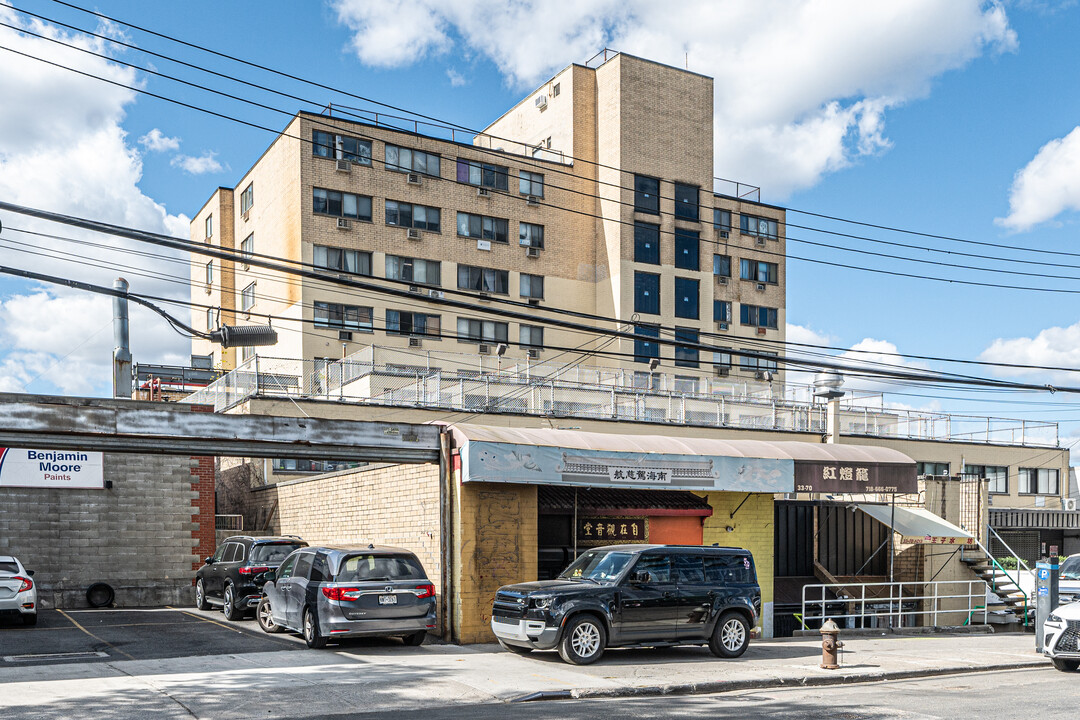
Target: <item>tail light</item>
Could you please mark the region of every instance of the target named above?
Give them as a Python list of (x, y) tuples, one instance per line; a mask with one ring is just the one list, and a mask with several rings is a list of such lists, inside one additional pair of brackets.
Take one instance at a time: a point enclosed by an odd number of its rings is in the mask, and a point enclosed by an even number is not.
[(331, 600), (340, 601), (353, 601), (357, 599), (362, 592), (360, 588), (350, 587), (323, 587), (322, 592), (324, 596)]
[(266, 572), (270, 570), (270, 568), (266, 566), (256, 566), (246, 567), (247, 566), (239, 568), (238, 572), (242, 575), (255, 575)]
[(422, 599), (435, 596), (435, 588), (433, 584), (425, 584), (417, 587), (415, 590), (418, 599)]
[(28, 591), (33, 588), (33, 582), (30, 578), (26, 577), (18, 576), (13, 576), (9, 579), (17, 581), (21, 581), (22, 585), (15, 591), (18, 593)]

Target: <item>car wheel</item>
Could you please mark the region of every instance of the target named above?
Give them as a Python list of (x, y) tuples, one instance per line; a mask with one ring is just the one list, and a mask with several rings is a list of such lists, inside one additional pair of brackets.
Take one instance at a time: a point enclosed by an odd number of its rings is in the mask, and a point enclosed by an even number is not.
[(532, 653), (533, 648), (518, 646), (507, 643), (500, 639), (499, 644), (503, 649), (515, 654), (522, 655), (526, 655)]
[(195, 591), (195, 605), (198, 610), (208, 610), (210, 607), (206, 599), (203, 581), (201, 578), (197, 580)]
[(729, 659), (741, 656), (749, 645), (749, 626), (744, 617), (738, 612), (730, 611), (723, 614), (718, 621), (709, 642), (709, 648), (715, 656)]
[(274, 621), (270, 604), (267, 598), (263, 597), (260, 601), (257, 607), (256, 614), (258, 623), (261, 629), (267, 633), (280, 633), (284, 629)]
[(559, 646), (559, 654), (565, 662), (578, 665), (592, 664), (602, 656), (606, 645), (606, 631), (601, 621), (592, 615), (580, 615), (568, 622)]
[(227, 584), (224, 589), (222, 610), (227, 620), (234, 621), (242, 619), (244, 613), (239, 610), (235, 605), (235, 595), (233, 585)]
[(309, 648), (317, 649), (325, 647), (328, 639), (320, 634), (316, 617), (310, 608), (305, 608), (303, 618), (303, 636), (306, 643)]
[(405, 645), (415, 647), (420, 646), (424, 643), (427, 634), (426, 630), (422, 630), (407, 636), (403, 638)]
[(1055, 668), (1063, 672), (1075, 672), (1080, 666), (1080, 661), (1066, 659), (1054, 658), (1052, 661)]
[(22, 622), (24, 626), (33, 626), (37, 624), (38, 616), (36, 612), (35, 613), (24, 615), (22, 617)]

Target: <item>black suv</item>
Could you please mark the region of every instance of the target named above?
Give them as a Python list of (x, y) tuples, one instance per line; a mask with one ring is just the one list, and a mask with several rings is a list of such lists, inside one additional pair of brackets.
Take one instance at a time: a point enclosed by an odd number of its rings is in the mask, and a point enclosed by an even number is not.
[(502, 587), (496, 593), (490, 626), (503, 648), (522, 655), (534, 649), (557, 649), (564, 661), (575, 664), (589, 664), (599, 659), (607, 647), (705, 645), (719, 658), (736, 658), (744, 652), (761, 609), (761, 596), (751, 553), (745, 549), (711, 546), (616, 545), (586, 551), (555, 580), (524, 583)]
[(237, 620), (256, 608), (262, 596), (261, 588), (266, 581), (266, 574), (277, 568), (288, 555), (298, 548), (308, 546), (305, 542), (295, 535), (261, 537), (235, 536), (227, 538), (217, 549), (214, 555), (205, 559), (205, 563), (196, 573), (196, 607), (201, 610), (209, 609), (211, 605), (221, 606), (226, 618), (230, 620)]

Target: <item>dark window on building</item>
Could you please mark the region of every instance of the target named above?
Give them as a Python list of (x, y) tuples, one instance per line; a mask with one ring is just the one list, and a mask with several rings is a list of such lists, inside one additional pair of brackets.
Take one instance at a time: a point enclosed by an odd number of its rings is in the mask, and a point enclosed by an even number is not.
[(531, 223), (519, 222), (519, 245), (525, 247), (544, 248), (544, 226)]
[(437, 285), (441, 284), (441, 265), (440, 261), (429, 260), (391, 255), (385, 255), (385, 276), (389, 279), (400, 280), (420, 284)]
[(727, 277), (731, 277), (731, 259), (729, 255), (723, 255), (713, 254), (713, 274), (717, 276)]
[(700, 268), (699, 232), (675, 228), (674, 232), (675, 244), (675, 268), (697, 271)]
[(651, 314), (660, 314), (660, 275), (651, 273), (635, 272), (634, 279), (634, 302), (635, 312)]
[(646, 223), (636, 222), (634, 230), (635, 250), (634, 260), (641, 263), (660, 264), (660, 243), (659, 226)]
[(743, 370), (756, 371), (766, 371), (775, 372), (777, 369), (777, 353), (761, 351), (756, 349), (748, 349), (744, 348), (743, 353), (740, 357), (740, 366)]
[(508, 294), (508, 271), (460, 264), (457, 266), (458, 276), (458, 288), (498, 294)]
[(747, 259), (740, 260), (740, 278), (743, 280), (749, 280), (763, 283), (778, 284), (778, 264), (763, 261)]
[(481, 342), (485, 343), (506, 342), (508, 335), (508, 323), (464, 318), (458, 318), (458, 340), (466, 342)]
[(313, 211), (318, 214), (322, 214), (368, 221), (372, 220), (372, 197), (363, 196), (318, 188), (313, 188)]
[(441, 176), (441, 160), (439, 155), (411, 149), (394, 146), (388, 144), (385, 148), (385, 169), (398, 172), (414, 172), (436, 177)]
[(777, 309), (746, 304), (742, 304), (740, 309), (741, 313), (740, 321), (742, 325), (758, 327), (773, 328), (777, 328)]
[(397, 335), (425, 335), (437, 337), (441, 334), (441, 319), (439, 315), (434, 315), (394, 310), (386, 310), (386, 333)]
[(415, 228), (435, 232), (440, 232), (440, 219), (441, 213), (439, 208), (430, 207), (394, 201), (385, 200), (385, 221), (387, 225), (392, 225)]
[(508, 243), (508, 220), (504, 219), (459, 212), (457, 212), (457, 232), (459, 236), (481, 239), (504, 244)]
[(965, 464), (964, 469), (964, 473), (974, 475), (988, 480), (988, 492), (998, 494), (1008, 494), (1009, 490), (1008, 477), (1008, 466), (969, 465)]
[(941, 476), (946, 477), (950, 476), (950, 464), (939, 462), (916, 462), (917, 475)]
[(675, 217), (681, 219), (699, 221), (699, 187), (675, 183), (674, 187), (675, 197)]
[(313, 264), (317, 267), (348, 273), (368, 276), (372, 275), (372, 254), (367, 252), (337, 248), (319, 245), (314, 245), (313, 250)]
[[(679, 367), (690, 367), (697, 368), (699, 365), (699, 350), (695, 347), (676, 345), (675, 347), (674, 364)], [(697, 330), (685, 328), (676, 328), (674, 332), (674, 338), (676, 342), (688, 343), (696, 345), (699, 341), (699, 334)]]
[(676, 277), (674, 282), (675, 296), (675, 316), (680, 318), (699, 319), (699, 280)]
[(253, 183), (249, 183), (247, 187), (242, 191), (241, 198), (241, 214), (244, 215), (248, 213), (253, 205)]
[(652, 214), (659, 214), (659, 190), (660, 182), (658, 179), (639, 175), (635, 175), (634, 185), (635, 191), (635, 198), (634, 203), (635, 211)]
[(1019, 470), (1019, 492), (1023, 494), (1058, 495), (1060, 491), (1059, 478), (1059, 470), (1055, 468), (1021, 468)]
[(718, 300), (714, 300), (713, 305), (713, 319), (717, 322), (731, 322), (732, 318), (732, 304), (730, 301)]
[(519, 190), (520, 194), (534, 196), (540, 198), (544, 198), (544, 183), (542, 174), (521, 170), (519, 173)]
[(538, 348), (542, 348), (544, 344), (543, 336), (544, 332), (544, 327), (525, 325), (523, 324), (519, 326), (519, 342), (522, 346)]
[(458, 158), (457, 163), (457, 178), (458, 182), (504, 191), (508, 191), (508, 168), (483, 162), (466, 160)]
[(372, 331), (372, 308), (314, 301), (314, 326), (325, 328), (335, 328), (358, 331)]
[(357, 164), (371, 166), (371, 141), (343, 135), (337, 135), (313, 129), (313, 140), (312, 147), (314, 156), (335, 159), (347, 160)]
[(757, 216), (742, 214), (740, 217), (740, 230), (741, 234), (776, 240), (778, 238), (778, 224), (776, 220)]
[(542, 299), (544, 296), (544, 276), (520, 273), (520, 296), (525, 298)]
[(637, 337), (635, 340), (635, 362), (647, 363), (654, 358), (659, 358), (659, 345), (655, 340), (659, 338), (659, 328), (655, 326), (645, 325), (635, 325), (634, 332)]
[(718, 231), (726, 233), (731, 231), (731, 211), (718, 208), (714, 208), (713, 215), (713, 222), (714, 226)]

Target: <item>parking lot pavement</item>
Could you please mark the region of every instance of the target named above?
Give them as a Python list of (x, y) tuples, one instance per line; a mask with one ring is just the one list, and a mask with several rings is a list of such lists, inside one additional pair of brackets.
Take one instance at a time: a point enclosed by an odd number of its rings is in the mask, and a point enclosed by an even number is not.
[(218, 612), (179, 608), (149, 608), (145, 609), (115, 609), (76, 611), (45, 610), (40, 612), (37, 627), (24, 627), (18, 622), (0, 622), (0, 668), (73, 662), (100, 662), (124, 660), (142, 660), (301, 649), (304, 645), (297, 638), (264, 634), (253, 620), (229, 622)]

